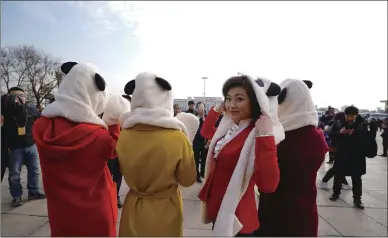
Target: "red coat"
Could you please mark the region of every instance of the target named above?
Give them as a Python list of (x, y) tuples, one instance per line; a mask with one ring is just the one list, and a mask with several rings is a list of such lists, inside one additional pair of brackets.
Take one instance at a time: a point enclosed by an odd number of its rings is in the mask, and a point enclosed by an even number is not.
[(296, 130), (285, 132), (285, 139), (278, 146), (278, 156), (280, 172), (280, 181), (277, 190), (273, 193), (267, 193), (259, 188), (260, 192), (259, 215), (261, 226), (256, 235), (264, 237), (282, 237), (286, 236), (293, 237), (316, 237), (318, 234), (318, 216), (316, 200), (317, 195), (316, 184), (316, 179), (317, 173), (321, 165), (325, 158), (328, 148), (321, 130), (313, 126), (308, 126)]
[[(256, 203), (254, 189), (255, 183), (262, 191), (271, 192), (275, 191), (279, 181), (279, 172), (276, 154), (276, 146), (273, 137), (256, 137), (255, 160), (255, 166), (253, 175), (247, 189), (238, 206), (235, 213), (243, 227), (240, 233), (249, 234), (259, 228), (259, 221), (257, 216)], [(221, 204), (223, 198), (232, 175), (239, 158), (242, 149), (246, 139), (255, 125), (251, 124), (230, 141), (220, 152), (215, 163), (215, 168), (206, 181), (198, 196), (202, 201), (206, 201), (207, 205), (207, 215), (210, 220), (215, 221), (217, 217)], [(210, 131), (218, 117), (217, 113), (212, 109), (202, 127), (202, 131)], [(214, 135), (207, 134), (208, 138)], [(213, 154), (213, 151), (208, 152)]]
[(117, 190), (107, 166), (107, 160), (113, 158), (116, 143), (108, 131), (101, 126), (83, 123), (78, 124), (63, 118), (50, 119), (42, 117), (33, 124), (33, 135), (39, 152), (44, 189), (47, 196), (47, 205), (51, 231), (51, 236), (70, 237), (68, 236), (87, 237), (116, 237), (117, 205)]
[[(116, 143), (119, 137), (121, 129), (119, 124), (114, 125), (110, 126), (109, 125), (108, 130), (111, 136), (115, 142)], [(113, 151), (113, 155), (112, 159), (117, 158), (118, 155), (117, 154), (115, 150)]]

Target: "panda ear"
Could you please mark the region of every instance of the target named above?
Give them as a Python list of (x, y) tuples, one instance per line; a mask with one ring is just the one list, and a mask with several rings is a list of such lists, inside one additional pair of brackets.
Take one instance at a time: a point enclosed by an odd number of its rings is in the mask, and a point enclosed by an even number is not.
[(126, 95), (132, 95), (135, 89), (135, 80), (132, 80), (130, 81), (125, 85), (124, 92)]
[(100, 91), (104, 91), (106, 87), (106, 85), (105, 81), (101, 75), (97, 73), (95, 73), (95, 78), (94, 76), (95, 82), (95, 83), (97, 87)]
[(162, 78), (158, 77), (155, 78), (157, 84), (163, 89), (167, 91), (170, 91), (172, 88), (169, 82)]
[(131, 96), (127, 95), (122, 95), (122, 97), (126, 99), (130, 102), (131, 102)]
[(67, 63), (63, 63), (61, 67), (61, 71), (65, 74), (68, 74), (73, 67), (79, 63), (75, 62), (65, 62)]
[(283, 88), (280, 92), (278, 96), (278, 104), (282, 104), (284, 101), (286, 97), (287, 93), (287, 88)]
[(260, 78), (255, 81), (260, 87), (264, 87), (264, 83), (263, 82)]
[(313, 83), (311, 81), (307, 80), (302, 80), (307, 86), (310, 90), (311, 89), (313, 85)]
[(267, 96), (269, 97), (278, 96), (280, 94), (281, 90), (280, 86), (278, 84), (271, 82), (271, 83), (266, 93)]

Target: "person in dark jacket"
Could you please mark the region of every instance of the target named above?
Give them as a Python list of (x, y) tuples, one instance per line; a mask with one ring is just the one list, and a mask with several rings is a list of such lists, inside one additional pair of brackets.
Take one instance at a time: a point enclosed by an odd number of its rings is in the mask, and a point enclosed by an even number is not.
[(193, 141), (193, 145), (194, 155), (196, 165), (197, 173), (197, 182), (202, 183), (201, 176), (203, 179), (204, 175), (206, 162), (207, 151), (205, 147), (206, 143), (206, 140), (200, 133), (202, 127), (205, 119), (205, 107), (204, 103), (200, 102), (199, 101), (196, 105), (197, 112), (196, 110), (196, 112), (199, 119), (200, 123), (199, 127)]
[(379, 123), (377, 119), (373, 118), (372, 118), (369, 124), (369, 128), (371, 133), (374, 138), (377, 136), (377, 132), (379, 125)]
[(12, 102), (12, 107), (7, 107), (6, 110), (2, 110), (2, 115), (4, 118), (4, 122), (1, 129), (4, 130), (4, 135), (6, 135), (6, 141), (9, 154), (8, 155), (8, 163), (9, 175), (8, 179), (10, 187), (10, 192), (13, 198), (11, 205), (15, 207), (23, 205), (22, 196), (23, 193), (20, 181), (20, 174), (23, 163), (25, 160), (28, 173), (27, 176), (28, 184), (27, 188), (29, 192), (28, 200), (43, 199), (47, 196), (40, 190), (40, 178), (41, 170), (38, 151), (32, 135), (32, 128), (33, 124), (40, 116), (40, 114), (35, 107), (27, 106), (25, 93), (23, 89), (17, 87), (9, 88), (8, 94), (15, 96)]
[(197, 116), (198, 114), (196, 110), (195, 112), (195, 102), (191, 100), (188, 102), (188, 105), (189, 109), (184, 112), (189, 113), (191, 113)]
[[(322, 179), (322, 180), (317, 182), (317, 187), (323, 189), (329, 189), (328, 181), (332, 178), (334, 177), (335, 173), (334, 169), (332, 166), (326, 173)], [(337, 149), (336, 142), (336, 138), (330, 138), (331, 145), (330, 144), (329, 150), (329, 154), (330, 158), (329, 163), (332, 159), (333, 164), (335, 159)], [(333, 120), (329, 122), (326, 129), (329, 136), (330, 137), (330, 133), (333, 125), (340, 119), (345, 117), (343, 112), (340, 112), (335, 115)], [(352, 188), (347, 181), (345, 175), (343, 178), (342, 185), (342, 189), (348, 190)]]
[[(4, 130), (2, 128), (1, 133), (1, 180), (2, 182), (8, 163), (8, 149), (6, 145)], [(4, 119), (3, 114), (3, 112), (7, 106), (5, 103), (7, 101), (12, 101), (12, 99), (6, 99), (10, 97), (12, 98), (12, 95), (8, 94), (6, 94), (1, 96), (1, 111), (2, 109), (1, 118), (1, 126), (3, 126)]]
[(329, 200), (336, 201), (340, 196), (343, 178), (345, 176), (351, 176), (353, 188), (353, 198), (355, 207), (361, 209), (365, 208), (361, 201), (362, 191), (362, 181), (361, 176), (366, 174), (366, 163), (365, 148), (367, 136), (370, 136), (367, 126), (362, 117), (358, 115), (358, 109), (353, 106), (348, 106), (344, 112), (345, 116), (344, 120), (339, 120), (334, 124), (330, 133), (331, 138), (334, 138), (337, 144), (337, 152), (333, 168), (335, 173), (333, 188), (333, 193)]

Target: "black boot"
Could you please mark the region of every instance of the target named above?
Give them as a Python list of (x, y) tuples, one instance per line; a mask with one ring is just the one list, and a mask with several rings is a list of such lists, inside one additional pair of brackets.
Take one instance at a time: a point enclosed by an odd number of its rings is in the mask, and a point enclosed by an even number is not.
[(361, 199), (355, 199), (354, 201), (354, 205), (355, 207), (360, 209), (364, 209), (364, 206), (362, 202), (361, 203)]
[(331, 201), (337, 201), (339, 199), (339, 195), (333, 193), (329, 198)]

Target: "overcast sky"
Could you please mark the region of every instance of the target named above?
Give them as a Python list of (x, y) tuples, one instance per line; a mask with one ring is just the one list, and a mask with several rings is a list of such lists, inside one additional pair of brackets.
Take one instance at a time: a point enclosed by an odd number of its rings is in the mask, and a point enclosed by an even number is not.
[(316, 105), (323, 106), (330, 105), (340, 107), (345, 104), (353, 104), (361, 108), (374, 109), (382, 104), (378, 102), (387, 97), (387, 2), (383, 1), (376, 2), (360, 1), (355, 2), (317, 1), (290, 2), (236, 1), (222, 2), (194, 1), (168, 2), (2, 2), (1, 41), (2, 46), (30, 44), (66, 61), (90, 62), (98, 66), (104, 73), (104, 77), (113, 92), (122, 93), (124, 85), (142, 71), (153, 71), (171, 82), (176, 98), (183, 98), (203, 95), (203, 83), (202, 76), (207, 76), (206, 96), (221, 96), (222, 83), (229, 77), (239, 72), (247, 72), (279, 82), (286, 78), (295, 78), (303, 80), (310, 80), (314, 83), (312, 94)]

